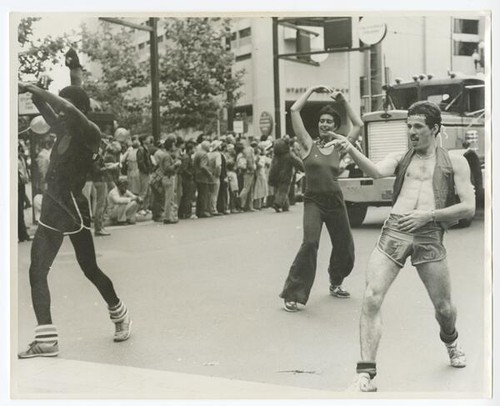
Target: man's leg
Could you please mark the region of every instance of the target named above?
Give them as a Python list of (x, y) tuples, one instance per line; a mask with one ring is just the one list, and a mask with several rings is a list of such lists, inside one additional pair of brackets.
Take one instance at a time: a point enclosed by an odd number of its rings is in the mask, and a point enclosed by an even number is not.
[(209, 197), (210, 199), (209, 189), (210, 185), (206, 183), (202, 183), (201, 185), (200, 183), (200, 192), (201, 198), (200, 196), (201, 208), (201, 216), (199, 215), (198, 217), (211, 217), (210, 208)]
[(75, 250), (77, 260), (86, 277), (94, 284), (107, 304), (112, 322), (115, 323), (115, 330), (114, 341), (123, 341), (129, 338), (131, 322), (125, 304), (118, 298), (111, 280), (102, 271), (98, 266), (96, 260), (95, 248), (90, 230), (84, 229), (80, 232), (69, 236)]
[(376, 356), (382, 332), (382, 326), (381, 307), (386, 294), (399, 272), (401, 268), (376, 248), (372, 252), (368, 265), (366, 275), (366, 284), (360, 321), (360, 331), (361, 361), (358, 362), (356, 370), (357, 374), (353, 383), (348, 389), (348, 391), (357, 392), (372, 392), (378, 390), (371, 380), (376, 376)]
[(366, 284), (362, 307), (360, 322), (361, 359), (364, 361), (375, 362), (379, 343), (382, 332), (382, 326), (381, 307), (386, 294), (399, 272), (401, 268), (376, 248), (372, 252), (367, 268), (366, 277)]
[(419, 275), (426, 288), (435, 310), (435, 316), (440, 326), (440, 338), (446, 346), (449, 353), (451, 365), (458, 368), (466, 366), (466, 362), (465, 355), (457, 343), (458, 333), (456, 329), (456, 308), (451, 299), (451, 286), (449, 272), (446, 260), (444, 259), (440, 261), (424, 263), (416, 266)]
[(125, 223), (127, 219), (126, 214), (127, 203), (121, 203), (116, 205), (115, 206), (110, 214), (110, 218), (114, 221), (119, 224), (123, 224)]
[(104, 213), (106, 204), (107, 190), (107, 182), (95, 182), (96, 198), (94, 225), (95, 234), (98, 235), (110, 235), (104, 228)]
[(136, 214), (139, 207), (138, 203), (135, 201), (130, 201), (126, 206), (125, 212), (126, 220), (129, 224), (135, 224), (136, 222)]
[(58, 355), (58, 336), (56, 327), (52, 323), (50, 308), (51, 299), (47, 280), (47, 276), (63, 240), (63, 235), (57, 232), (40, 225), (37, 230), (34, 239), (31, 251), (31, 263), (29, 273), (32, 301), (38, 325), (35, 329), (35, 340), (32, 342), (27, 350), (18, 354), (18, 358), (29, 358), (41, 356), (54, 356)]

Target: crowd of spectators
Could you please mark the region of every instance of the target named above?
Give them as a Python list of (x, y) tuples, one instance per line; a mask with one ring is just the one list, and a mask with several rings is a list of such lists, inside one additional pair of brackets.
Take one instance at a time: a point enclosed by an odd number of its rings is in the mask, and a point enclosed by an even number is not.
[[(113, 136), (103, 136), (100, 151), (88, 176), (83, 192), (87, 198), (96, 236), (106, 236), (111, 234), (106, 230), (106, 225), (135, 224), (138, 219), (144, 220), (148, 219), (165, 224), (174, 224), (183, 219), (204, 218), (272, 208), (277, 212), (286, 211), (295, 200), (295, 193), (300, 190), (300, 174), (303, 165), (296, 152), (295, 141), (286, 135), (276, 141), (265, 136), (258, 139), (251, 137), (241, 137), (230, 134), (219, 136), (210, 136), (202, 133), (195, 138), (186, 138), (173, 134), (163, 136), (156, 142), (151, 135), (133, 135), (126, 129), (118, 128)], [(54, 140), (50, 133), (41, 140), (35, 159), (36, 174), (33, 178), (34, 195), (39, 207), (45, 188), (44, 178), (49, 163), (50, 153)], [(23, 231), (20, 240), (28, 239)], [(27, 182), (23, 177), (22, 186)]]

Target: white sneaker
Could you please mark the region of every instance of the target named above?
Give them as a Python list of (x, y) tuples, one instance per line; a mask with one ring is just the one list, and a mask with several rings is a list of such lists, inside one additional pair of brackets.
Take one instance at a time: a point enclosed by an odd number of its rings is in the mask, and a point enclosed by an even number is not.
[(453, 367), (458, 368), (462, 368), (466, 366), (466, 359), (465, 354), (457, 340), (450, 344), (445, 344), (447, 349), (450, 360), (450, 365)]
[(364, 372), (362, 373), (358, 373), (355, 377), (352, 384), (346, 389), (346, 392), (376, 392), (377, 388), (370, 377), (369, 373)]
[(117, 342), (121, 342), (126, 340), (130, 337), (131, 331), (131, 326), (132, 322), (130, 319), (129, 315), (127, 314), (124, 319), (123, 321), (115, 323), (115, 328), (114, 341)]
[(57, 341), (47, 342), (38, 342), (34, 341), (29, 344), (29, 348), (25, 351), (19, 353), (17, 358), (23, 359), (27, 358), (40, 357), (54, 357), (58, 355), (59, 351), (58, 343)]

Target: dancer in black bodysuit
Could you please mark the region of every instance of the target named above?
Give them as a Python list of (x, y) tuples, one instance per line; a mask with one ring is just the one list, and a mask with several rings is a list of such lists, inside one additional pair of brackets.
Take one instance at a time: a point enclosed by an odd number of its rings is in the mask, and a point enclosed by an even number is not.
[(87, 202), (82, 192), (86, 177), (98, 152), (100, 140), (100, 130), (95, 124), (87, 119), (86, 114), (90, 109), (90, 98), (80, 86), (69, 86), (61, 90), (58, 96), (31, 84), (19, 83), (19, 93), (28, 92), (32, 94), (33, 101), (57, 137), (52, 150), (48, 172), (46, 176), (47, 190), (44, 196), (38, 228), (35, 235), (31, 251), (31, 264), (29, 273), (33, 306), (38, 325), (35, 329), (35, 338), (27, 350), (18, 354), (19, 358), (58, 356), (58, 332), (52, 321), (50, 309), (50, 293), (47, 280), (48, 273), (63, 241), (64, 236), (68, 235), (74, 247), (77, 260), (86, 277), (94, 284), (107, 304), (111, 320), (115, 323), (114, 341), (123, 341), (129, 339), (131, 323), (126, 306), (118, 297), (111, 281), (99, 268), (96, 262), (95, 250), (90, 228), (90, 215)]

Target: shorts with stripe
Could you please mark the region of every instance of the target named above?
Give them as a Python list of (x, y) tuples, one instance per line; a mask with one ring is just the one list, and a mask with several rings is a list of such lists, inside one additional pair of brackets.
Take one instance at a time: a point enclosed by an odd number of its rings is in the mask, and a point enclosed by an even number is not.
[(74, 234), (79, 232), (83, 229), (90, 229), (91, 220), (90, 219), (89, 204), (87, 198), (81, 193), (74, 193), (70, 191), (56, 194), (51, 193), (50, 189), (44, 193), (42, 202), (41, 215), (39, 220), (39, 224), (47, 228), (66, 234)]
[(403, 232), (398, 229), (398, 221), (403, 215), (391, 214), (384, 224), (377, 245), (378, 250), (380, 251), (400, 267), (404, 266), (406, 260), (410, 255), (412, 265), (417, 265), (430, 262), (435, 262), (440, 261), (446, 258), (446, 250), (443, 244), (443, 237), (444, 231), (439, 225), (432, 223), (427, 223), (414, 232)]

